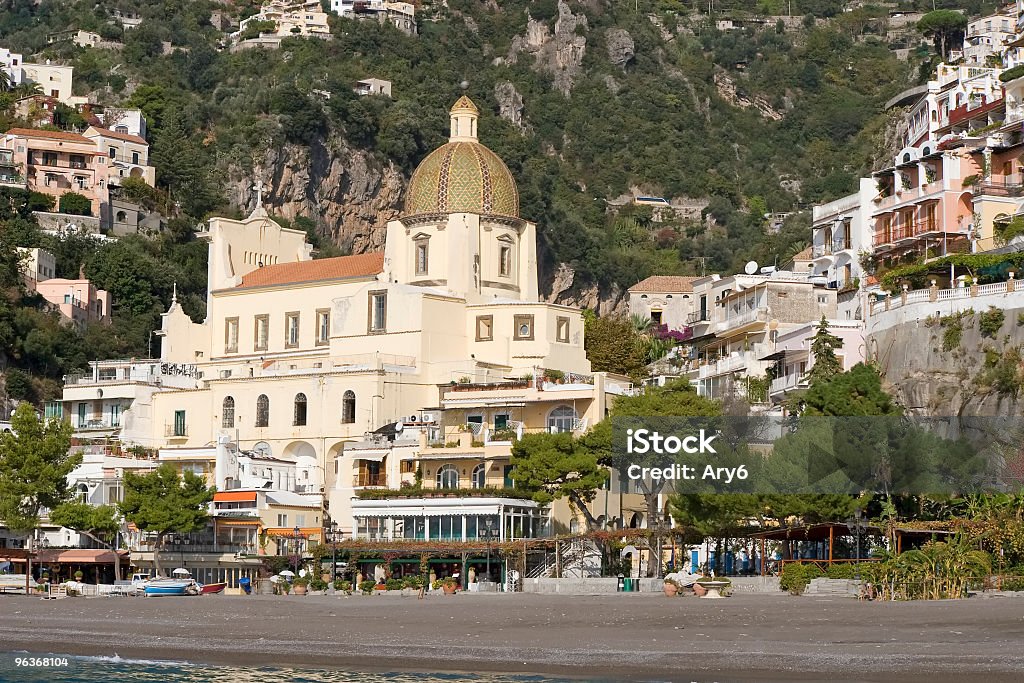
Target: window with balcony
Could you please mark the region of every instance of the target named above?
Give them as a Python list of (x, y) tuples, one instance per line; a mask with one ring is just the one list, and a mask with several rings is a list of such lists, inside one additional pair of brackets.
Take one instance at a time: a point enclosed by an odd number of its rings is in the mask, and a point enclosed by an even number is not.
[(294, 413), (293, 426), (305, 426), (307, 423), (307, 399), (305, 393), (300, 393), (295, 396), (294, 403)]
[(268, 344), (269, 320), (269, 316), (264, 314), (255, 316), (254, 331), (254, 351), (263, 351), (267, 350)]
[(324, 346), (329, 343), (330, 331), (330, 309), (319, 309), (316, 311), (317, 329), (316, 345), (320, 346)]
[(122, 406), (118, 403), (115, 403), (110, 406), (110, 426), (115, 427), (120, 427), (120, 419), (122, 410)]
[(456, 467), (450, 464), (446, 464), (439, 468), (436, 475), (436, 488), (441, 489), (459, 489), (459, 473)]
[(70, 155), (70, 167), (76, 169), (85, 169), (87, 164), (86, 163), (86, 158), (81, 155)]
[(255, 427), (267, 427), (269, 423), (269, 400), (267, 396), (262, 394), (257, 398), (256, 407), (256, 416)]
[(475, 466), (471, 475), (471, 482), (472, 488), (482, 489), (486, 487), (486, 480), (487, 464), (482, 463)]
[(229, 429), (235, 427), (235, 401), (233, 397), (228, 396), (224, 398), (222, 405), (222, 428)]
[(341, 420), (343, 424), (351, 424), (355, 423), (356, 407), (356, 396), (354, 392), (350, 390), (346, 390), (343, 396), (342, 403), (342, 413)]
[(186, 410), (176, 410), (174, 413), (173, 436), (178, 437), (183, 437), (187, 435), (186, 426)]
[(548, 417), (547, 423), (548, 431), (554, 433), (571, 432), (577, 418), (575, 410), (570, 406), (560, 406), (551, 411)]
[(42, 155), (42, 164), (49, 166), (58, 166), (58, 157), (57, 153), (53, 152), (44, 152)]

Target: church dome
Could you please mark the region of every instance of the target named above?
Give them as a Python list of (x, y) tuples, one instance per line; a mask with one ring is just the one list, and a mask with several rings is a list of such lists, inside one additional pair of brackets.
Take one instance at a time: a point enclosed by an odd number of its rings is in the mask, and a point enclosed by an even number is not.
[(519, 198), (514, 178), (500, 158), (477, 140), (478, 109), (468, 97), (462, 96), (451, 109), (451, 140), (428, 155), (412, 174), (404, 210), (407, 216), (436, 213), (468, 213), (519, 218)]

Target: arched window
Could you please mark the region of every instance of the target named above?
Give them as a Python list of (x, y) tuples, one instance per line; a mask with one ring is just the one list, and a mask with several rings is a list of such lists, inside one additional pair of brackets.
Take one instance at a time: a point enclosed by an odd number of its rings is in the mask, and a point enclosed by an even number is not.
[(269, 398), (265, 395), (260, 395), (257, 400), (256, 411), (256, 427), (267, 427), (269, 423)]
[(224, 398), (222, 406), (222, 428), (234, 428), (235, 424), (235, 402), (232, 396), (228, 396)]
[(298, 393), (294, 400), (294, 415), (293, 426), (305, 426), (307, 423), (307, 400), (304, 393)]
[(559, 406), (549, 414), (547, 424), (550, 433), (568, 432), (572, 430), (577, 417), (574, 409), (570, 406)]
[(483, 489), (486, 485), (486, 477), (487, 465), (483, 463), (479, 464), (473, 469), (471, 477), (471, 484), (472, 488)]
[(343, 396), (342, 405), (342, 424), (351, 424), (355, 423), (356, 403), (356, 397), (354, 392), (350, 390), (346, 390)]
[(436, 478), (436, 487), (439, 489), (459, 489), (459, 474), (457, 468), (449, 464), (443, 466), (437, 471)]
[(83, 483), (78, 485), (77, 490), (79, 501), (83, 503), (87, 503), (88, 493), (88, 486)]

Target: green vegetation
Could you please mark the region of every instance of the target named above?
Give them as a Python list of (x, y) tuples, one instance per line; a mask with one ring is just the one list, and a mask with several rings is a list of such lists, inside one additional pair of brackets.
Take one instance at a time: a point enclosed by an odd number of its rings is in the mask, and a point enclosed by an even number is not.
[(988, 310), (979, 314), (979, 328), (982, 336), (995, 339), (1000, 331), (1005, 320), (1005, 315), (1002, 310), (994, 306), (990, 306)]
[(827, 319), (823, 314), (820, 320), (811, 344), (811, 351), (814, 359), (814, 363), (807, 375), (809, 381), (813, 383), (829, 380), (843, 371), (842, 366), (835, 353), (836, 348), (842, 348), (842, 340), (829, 332), (829, 325)]
[(91, 207), (91, 202), (88, 198), (81, 194), (73, 192), (68, 192), (60, 197), (59, 206), (60, 212), (75, 215), (90, 216), (92, 212)]
[(513, 445), (511, 461), (513, 469), (510, 475), (522, 488), (534, 491), (533, 500), (546, 505), (559, 498), (566, 498), (574, 508), (584, 514), (588, 531), (595, 530), (600, 526), (587, 505), (596, 497), (597, 489), (607, 481), (607, 471), (599, 465), (597, 454), (583, 445), (572, 433), (527, 434)]
[(999, 77), (1000, 81), (1007, 82), (1018, 79), (1024, 75), (1024, 65), (1018, 65), (1002, 72)]
[(939, 55), (946, 58), (953, 47), (957, 44), (962, 42), (968, 22), (967, 16), (963, 12), (947, 9), (939, 9), (925, 14), (919, 21), (916, 27), (927, 37), (932, 38)]
[(943, 329), (942, 346), (943, 351), (952, 351), (960, 347), (963, 329), (963, 320), (968, 316), (963, 313), (958, 313), (940, 317), (940, 325)]

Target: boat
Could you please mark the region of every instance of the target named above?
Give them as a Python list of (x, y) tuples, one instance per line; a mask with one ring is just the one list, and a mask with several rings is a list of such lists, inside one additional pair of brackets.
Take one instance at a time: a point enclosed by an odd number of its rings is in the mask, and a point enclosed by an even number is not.
[(215, 594), (220, 593), (226, 588), (226, 583), (222, 582), (218, 583), (203, 584), (201, 588), (201, 594)]
[(187, 590), (191, 584), (191, 581), (161, 580), (150, 581), (145, 585), (144, 590), (146, 596), (163, 595), (185, 595)]

